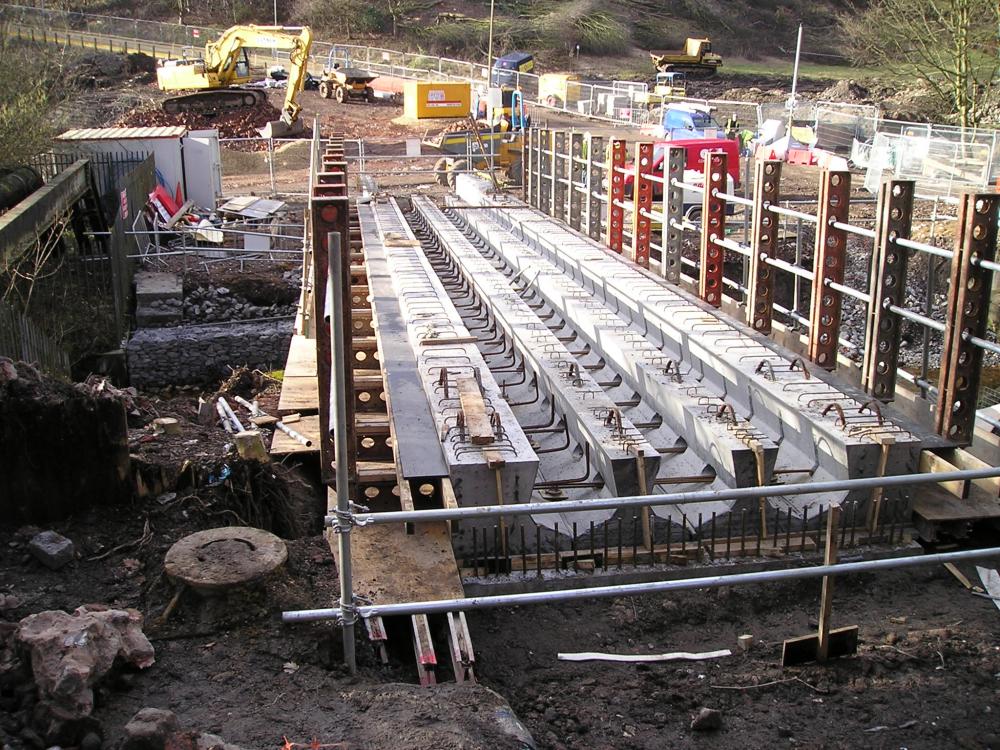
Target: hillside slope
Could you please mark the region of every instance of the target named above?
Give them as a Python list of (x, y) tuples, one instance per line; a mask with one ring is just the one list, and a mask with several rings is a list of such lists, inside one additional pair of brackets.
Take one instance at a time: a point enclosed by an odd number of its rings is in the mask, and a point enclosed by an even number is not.
[[(645, 50), (679, 48), (687, 36), (709, 37), (724, 58), (754, 60), (776, 57), (790, 58), (799, 22), (805, 25), (805, 49), (811, 62), (842, 63), (836, 17), (850, 7), (847, 0), (589, 0), (495, 0), (494, 51), (499, 54), (515, 48), (535, 52), (543, 68), (558, 69), (573, 54), (601, 58), (612, 63), (645, 56)], [(310, 23), (323, 38), (338, 41), (363, 41), (461, 57), (486, 56), (490, 0), (277, 0), (278, 23)], [(227, 26), (236, 23), (272, 23), (275, 6), (271, 0), (158, 0), (139, 4), (118, 0), (74, 3), (76, 10), (201, 25)]]

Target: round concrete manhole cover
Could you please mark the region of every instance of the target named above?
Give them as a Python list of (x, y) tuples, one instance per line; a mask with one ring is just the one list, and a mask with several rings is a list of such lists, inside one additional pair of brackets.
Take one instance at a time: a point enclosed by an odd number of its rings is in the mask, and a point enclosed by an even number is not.
[(213, 592), (260, 581), (284, 564), (287, 558), (287, 549), (283, 540), (268, 532), (250, 527), (222, 527), (194, 533), (178, 541), (169, 549), (165, 558), (165, 570), (168, 576), (198, 591)]

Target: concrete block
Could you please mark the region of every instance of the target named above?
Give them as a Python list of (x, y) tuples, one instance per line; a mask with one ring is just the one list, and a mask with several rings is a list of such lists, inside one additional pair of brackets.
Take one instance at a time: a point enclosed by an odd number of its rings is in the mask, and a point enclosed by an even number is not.
[(136, 299), (138, 305), (158, 300), (181, 299), (183, 295), (183, 285), (180, 277), (176, 274), (152, 272), (140, 272), (135, 275), (136, 293)]
[(72, 541), (52, 530), (47, 530), (36, 535), (29, 543), (28, 548), (32, 555), (47, 567), (53, 570), (58, 570), (73, 560), (75, 555), (75, 549)]

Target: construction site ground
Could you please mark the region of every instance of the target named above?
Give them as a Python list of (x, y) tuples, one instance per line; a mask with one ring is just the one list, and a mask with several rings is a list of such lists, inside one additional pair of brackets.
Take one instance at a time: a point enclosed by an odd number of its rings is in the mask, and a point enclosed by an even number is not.
[[(99, 686), (94, 716), (103, 728), (105, 749), (119, 745), (125, 724), (144, 706), (174, 710), (184, 729), (212, 732), (243, 748), (279, 748), (283, 739), (342, 748), (402, 748), (424, 750), (521, 748), (497, 731), (491, 717), (506, 701), (533, 736), (538, 750), (626, 748), (910, 748), (1000, 748), (1000, 613), (994, 601), (972, 595), (942, 566), (841, 578), (835, 583), (834, 626), (860, 626), (859, 654), (823, 665), (781, 668), (781, 641), (815, 631), (821, 583), (812, 581), (468, 613), (479, 685), (420, 688), (405, 634), (390, 641), (390, 664), (382, 666), (359, 628), (359, 674), (351, 677), (342, 661), (339, 628), (334, 624), (282, 625), (281, 611), (333, 606), (339, 595), (336, 565), (319, 520), (327, 501), (312, 467), (294, 469), (291, 461), (270, 479), (289, 503), (281, 512), (306, 518), (289, 540), (286, 567), (255, 593), (205, 601), (189, 591), (178, 600), (162, 569), (170, 545), (193, 531), (249, 521), (247, 513), (261, 511), (222, 486), (150, 497), (123, 508), (91, 508), (50, 526), (75, 542), (79, 559), (60, 571), (48, 570), (28, 555), (27, 544), (38, 528), (12, 526), (0, 518), (0, 626), (37, 612), (95, 603), (139, 609), (156, 652), (156, 664), (143, 672), (118, 672)], [(423, 138), (434, 126), (403, 122), (399, 105), (336, 104), (311, 91), (302, 96), (305, 117), (318, 116), (322, 129), (364, 139), (368, 156), (403, 154), (405, 138)], [(227, 454), (225, 432), (196, 425), (198, 390), (163, 393), (152, 411), (184, 422), (183, 440), (132, 445), (145, 461), (179, 472), (187, 461), (215, 466)], [(272, 182), (266, 153), (223, 146), (224, 193), (270, 193)], [(727, 649), (734, 655), (705, 661), (632, 664), (560, 661), (558, 653), (584, 651), (640, 654)], [(278, 145), (274, 159), (277, 190), (301, 193), (309, 180), (308, 143)], [(381, 184), (402, 194), (438, 192), (426, 177), (387, 162)], [(790, 171), (784, 184), (790, 194), (816, 195), (813, 173)], [(693, 732), (690, 721), (703, 706), (721, 711), (720, 729)], [(20, 732), (2, 750), (38, 747), (38, 737)], [(0, 704), (0, 728), (14, 727), (14, 704)], [(585, 122), (552, 114), (548, 125), (586, 127)], [(754, 636), (755, 646), (745, 654), (735, 644), (742, 633)], [(267, 286), (266, 272), (255, 272), (250, 281)], [(280, 107), (281, 92), (269, 92), (271, 103)], [(273, 403), (274, 393), (265, 389), (261, 404)], [(975, 567), (967, 564), (962, 571), (976, 582)], [(747, 89), (769, 81), (748, 79)]]
[[(859, 655), (823, 666), (780, 668), (781, 641), (815, 628), (819, 581), (470, 613), (480, 684), (503, 695), (542, 748), (729, 748), (768, 747), (839, 748), (991, 748), (1000, 744), (1000, 651), (995, 644), (1000, 614), (992, 602), (970, 595), (942, 568), (841, 579), (836, 586), (835, 625), (858, 624), (862, 630)], [(26, 529), (0, 529), (0, 588), (6, 596), (2, 615), (8, 622), (45, 609), (71, 609), (90, 601), (141, 610), (156, 653), (156, 665), (144, 672), (122, 674), (99, 689), (95, 716), (104, 728), (107, 748), (120, 738), (123, 725), (144, 705), (177, 712), (183, 727), (215, 733), (245, 748), (279, 747), (283, 736), (295, 741), (345, 742), (344, 748), (408, 748), (415, 750), (518, 747), (508, 739), (490, 738), (480, 712), (492, 699), (486, 691), (460, 686), (416, 687), (411, 658), (394, 657), (387, 668), (378, 664), (366, 642), (359, 642), (360, 674), (350, 678), (340, 659), (339, 630), (333, 624), (281, 625), (280, 610), (321, 606), (336, 599), (338, 579), (326, 540), (318, 534), (290, 541), (287, 569), (258, 595), (206, 605), (189, 593), (165, 623), (157, 622), (174, 593), (163, 577), (162, 558), (172, 542), (193, 531), (218, 525), (231, 507), (203, 493), (198, 501), (146, 502), (124, 513), (117, 509), (86, 512), (55, 527), (76, 542), (84, 560), (56, 573), (25, 557)], [(650, 664), (567, 663), (556, 659), (560, 651), (590, 651), (643, 654), (732, 648), (734, 656), (709, 661)], [(690, 719), (703, 706), (723, 712), (720, 732), (691, 732)], [(757, 643), (748, 655), (738, 652), (735, 639), (748, 632)], [(136, 544), (96, 560), (89, 560), (130, 541)]]

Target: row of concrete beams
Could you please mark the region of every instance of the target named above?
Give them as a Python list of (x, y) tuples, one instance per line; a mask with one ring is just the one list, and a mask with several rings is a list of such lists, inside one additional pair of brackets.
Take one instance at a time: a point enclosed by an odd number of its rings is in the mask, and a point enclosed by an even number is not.
[(388, 410), (395, 436), (405, 434), (406, 440), (395, 440), (394, 452), (402, 479), (411, 485), (411, 494), (418, 503), (424, 495), (418, 491), (421, 484), (428, 483), (436, 486), (448, 473), (436, 424), (418, 369), (415, 351), (408, 338), (406, 325), (389, 269), (382, 238), (393, 218), (384, 205), (377, 208), (383, 220), (381, 233), (372, 204), (358, 204), (357, 208), (362, 237), (372, 314), (378, 339), (378, 349), (386, 393), (393, 399)]
[(413, 204), (465, 280), (470, 285), (523, 357), (526, 366), (537, 380), (540, 389), (552, 399), (563, 416), (569, 434), (580, 446), (589, 446), (592, 460), (613, 495), (643, 494), (650, 491), (659, 467), (660, 454), (621, 412), (587, 370), (580, 366), (575, 357), (512, 287), (510, 281), (483, 256), (451, 221), (426, 197), (414, 197)]
[(625, 382), (653, 406), (673, 431), (684, 438), (688, 449), (714, 470), (724, 487), (758, 486), (763, 477), (770, 477), (778, 449), (773, 441), (755, 431), (751, 423), (728, 410), (719, 410), (719, 400), (698, 396), (694, 388), (698, 385), (690, 372), (684, 372), (679, 362), (669, 360), (661, 351), (554, 265), (480, 211), (458, 211), (459, 215), (513, 271), (523, 278), (546, 304), (571, 323), (575, 331), (610, 362), (614, 370), (622, 375)]
[[(509, 503), (526, 501), (531, 495), (538, 469), (538, 459), (519, 425), (458, 312), (430, 265), (395, 200), (373, 205), (372, 213), (406, 327), (406, 334), (415, 353), (424, 395), (433, 415), (457, 503), (473, 505), (494, 502)], [(408, 440), (406, 425), (400, 425), (396, 433), (400, 441)], [(480, 427), (484, 417), (487, 421), (487, 435)], [(463, 394), (471, 395), (463, 405)]]
[[(921, 440), (896, 416), (888, 416), (883, 405), (871, 404), (859, 390), (832, 381), (829, 375), (811, 372), (802, 360), (673, 287), (652, 276), (554, 220), (525, 206), (521, 201), (489, 195), (489, 186), (477, 178), (462, 176), (457, 189), (465, 204), (484, 206), (503, 202), (500, 208), (481, 210), (562, 270), (649, 339), (653, 338), (667, 357), (684, 365), (698, 382), (697, 394), (720, 399), (780, 446), (769, 482), (777, 479), (785, 483), (905, 473), (916, 468)], [(798, 510), (808, 501), (798, 501)]]

